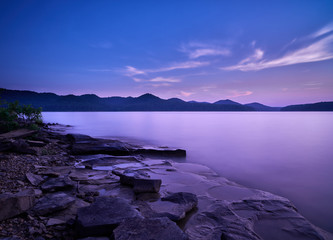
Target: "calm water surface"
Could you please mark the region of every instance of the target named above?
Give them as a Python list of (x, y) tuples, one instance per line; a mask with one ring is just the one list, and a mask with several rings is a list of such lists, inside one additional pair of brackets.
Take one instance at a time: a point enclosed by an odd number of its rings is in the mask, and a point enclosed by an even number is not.
[(200, 163), (210, 167), (220, 174), (243, 185), (268, 191), (286, 197), (292, 201), (303, 215), (315, 224), (333, 233), (333, 112), (314, 112), (310, 113), (302, 112), (253, 112), (127, 112), (44, 112), (43, 116), (45, 121), (73, 125), (71, 132), (82, 133), (97, 137), (118, 137), (144, 141), (151, 144), (172, 146), (187, 149), (187, 161)]

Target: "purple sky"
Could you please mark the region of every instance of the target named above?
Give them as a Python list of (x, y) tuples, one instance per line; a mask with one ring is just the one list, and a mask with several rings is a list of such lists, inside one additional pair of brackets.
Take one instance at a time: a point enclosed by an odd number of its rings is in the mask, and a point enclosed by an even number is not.
[(40, 92), (52, 92), (63, 95), (93, 93), (102, 97), (109, 96), (138, 96), (148, 92), (164, 98), (178, 97), (186, 100), (207, 101), (211, 102), (228, 98), (241, 103), (258, 102), (273, 106), (324, 101), (333, 101), (333, 2), (317, 0), (309, 1), (141, 1), (30, 1), (3, 0), (0, 4), (0, 71), (1, 87), (11, 89), (32, 90)]

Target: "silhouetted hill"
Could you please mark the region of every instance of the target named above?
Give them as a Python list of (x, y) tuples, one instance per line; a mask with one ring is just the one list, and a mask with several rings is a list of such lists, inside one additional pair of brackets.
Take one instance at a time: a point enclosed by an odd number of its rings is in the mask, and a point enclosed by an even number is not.
[(282, 108), (280, 107), (271, 107), (266, 105), (260, 104), (262, 103), (252, 102), (254, 103), (249, 103), (244, 105), (247, 106), (254, 108), (257, 111), (278, 111)]
[(243, 105), (239, 103), (228, 99), (224, 100), (220, 100), (213, 103), (215, 104), (219, 104), (232, 105)]
[(333, 102), (318, 102), (320, 103), (304, 104), (296, 105), (292, 105), (281, 108), (281, 111), (333, 111)]
[[(266, 106), (259, 103), (252, 103), (243, 105), (228, 99), (226, 100), (221, 100), (214, 103), (202, 102), (197, 102), (193, 101), (187, 102), (177, 98), (173, 98), (165, 100), (148, 93), (137, 97), (111, 97), (101, 98), (93, 94), (87, 94), (79, 96), (71, 95), (60, 96), (53, 93), (39, 93), (31, 91), (24, 91), (0, 89), (0, 100), (5, 100), (9, 102), (18, 101), (23, 104), (30, 104), (35, 107), (42, 107), (44, 111), (279, 111), (280, 108)], [(320, 103), (297, 105), (293, 105), (281, 108), (281, 111), (333, 111), (333, 102), (322, 102)]]
[(79, 96), (71, 95), (61, 96), (51, 93), (38, 93), (31, 91), (24, 91), (1, 89), (0, 94), (1, 99), (11, 102), (17, 100), (23, 104), (30, 104), (35, 107), (42, 107), (44, 111), (254, 111), (254, 109), (248, 106), (227, 104), (218, 104), (187, 102), (177, 98), (173, 98), (166, 100), (148, 93), (138, 97), (113, 97), (101, 98), (92, 94), (87, 94)]

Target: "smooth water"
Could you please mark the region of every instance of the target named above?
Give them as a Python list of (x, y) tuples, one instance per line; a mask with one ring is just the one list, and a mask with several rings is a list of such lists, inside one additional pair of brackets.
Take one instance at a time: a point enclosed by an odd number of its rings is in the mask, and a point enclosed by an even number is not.
[(151, 144), (183, 148), (187, 150), (187, 156), (186, 161), (200, 163), (208, 166), (224, 177), (246, 186), (268, 191), (286, 197), (292, 201), (301, 213), (313, 223), (333, 233), (333, 112), (327, 112), (43, 112), (44, 121), (73, 125), (72, 132), (82, 133), (97, 137), (118, 137), (133, 140), (141, 140)]

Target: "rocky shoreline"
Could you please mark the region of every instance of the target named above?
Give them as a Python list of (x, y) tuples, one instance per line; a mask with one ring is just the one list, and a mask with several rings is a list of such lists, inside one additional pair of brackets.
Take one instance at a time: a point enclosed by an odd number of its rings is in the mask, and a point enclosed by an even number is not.
[(117, 240), (130, 239), (209, 239), (332, 239), (332, 235), (316, 227), (301, 215), (289, 200), (260, 190), (246, 188), (219, 176), (207, 167), (195, 164), (175, 162), (173, 158), (186, 156), (185, 150), (162, 147), (150, 147), (135, 145), (116, 140), (93, 138), (89, 136), (77, 134), (65, 134), (46, 126), (38, 131), (22, 130), (0, 135), (0, 239), (113, 239)]

